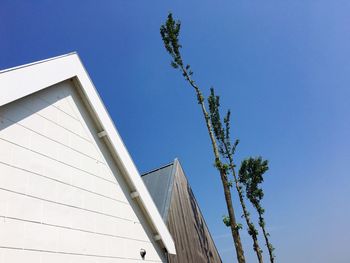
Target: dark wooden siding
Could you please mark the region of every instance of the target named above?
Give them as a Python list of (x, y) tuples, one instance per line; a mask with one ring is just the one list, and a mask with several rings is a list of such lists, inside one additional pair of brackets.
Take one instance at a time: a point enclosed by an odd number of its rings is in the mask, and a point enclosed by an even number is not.
[(177, 254), (175, 255), (169, 255), (169, 263), (217, 263), (222, 262), (206, 224), (202, 214), (185, 175), (179, 163), (175, 160), (176, 169), (174, 182), (167, 224), (170, 232), (175, 242)]

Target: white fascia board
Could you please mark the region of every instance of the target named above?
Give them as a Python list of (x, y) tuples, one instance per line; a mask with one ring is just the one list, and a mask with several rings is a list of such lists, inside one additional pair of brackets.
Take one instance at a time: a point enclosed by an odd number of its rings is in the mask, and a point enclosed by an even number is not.
[(0, 71), (0, 87), (1, 91), (0, 102), (0, 106), (4, 105), (18, 99), (55, 84), (62, 81), (76, 76), (82, 66), (77, 63), (72, 63), (77, 54), (71, 54), (69, 55), (65, 55), (21, 66)]
[(41, 90), (65, 80), (75, 77), (79, 80), (83, 94), (84, 94), (92, 109), (107, 135), (109, 139), (113, 153), (119, 160), (127, 176), (135, 189), (139, 194), (139, 201), (148, 215), (154, 227), (160, 236), (165, 247), (170, 254), (176, 254), (174, 242), (147, 189), (142, 180), (138, 171), (108, 113), (81, 61), (79, 57), (76, 53), (69, 54), (29, 64), (6, 70), (0, 71), (0, 88), (1, 92), (0, 101), (0, 107), (11, 102)]

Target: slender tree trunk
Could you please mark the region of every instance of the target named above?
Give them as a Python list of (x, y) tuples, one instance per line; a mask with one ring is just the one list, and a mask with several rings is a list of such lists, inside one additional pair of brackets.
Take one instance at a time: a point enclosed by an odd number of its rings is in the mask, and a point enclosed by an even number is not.
[[(259, 263), (263, 263), (262, 251), (260, 247), (258, 241), (257, 236), (256, 234), (252, 234), (253, 244), (254, 252), (255, 250)], [(256, 231), (254, 226), (252, 224), (248, 216), (248, 213), (245, 204), (243, 200), (243, 197), (240, 193), (239, 196), (241, 203), (245, 219), (248, 227), (251, 232), (252, 232)], [(236, 188), (238, 188), (237, 185)]]
[[(243, 212), (247, 225), (252, 237), (253, 241), (253, 246), (254, 250), (256, 253), (259, 263), (263, 263), (262, 251), (259, 245), (257, 237), (256, 230), (254, 226), (250, 220), (249, 214), (246, 207), (241, 189), (238, 182), (234, 167), (234, 164), (232, 156), (229, 156), (230, 167), (234, 178), (236, 189), (238, 193)], [(225, 146), (226, 152), (228, 149), (226, 143)]]
[(261, 212), (257, 212), (259, 213), (259, 225), (261, 226), (265, 240), (267, 248), (268, 248), (270, 260), (271, 263), (274, 263), (274, 259), (273, 250), (272, 244), (270, 243), (268, 238), (268, 234), (265, 228), (265, 222)]
[(262, 251), (260, 247), (258, 242), (256, 230), (253, 224), (250, 219), (250, 217), (245, 204), (243, 194), (238, 181), (234, 167), (234, 163), (232, 154), (227, 144), (228, 143), (223, 142), (227, 156), (229, 160), (229, 163), (232, 174), (235, 182), (235, 186), (238, 193), (243, 212), (244, 217), (253, 240), (253, 246), (254, 250), (256, 253), (259, 263), (263, 263)]
[[(232, 199), (230, 189), (228, 182), (226, 171), (222, 167), (218, 167), (223, 185), (226, 203), (230, 219), (230, 226), (233, 238), (237, 256), (238, 263), (245, 263), (244, 251), (243, 250), (239, 233), (237, 226), (234, 210), (232, 203)], [(210, 121), (209, 115), (206, 110), (204, 102), (204, 99), (200, 90), (195, 84), (188, 74), (186, 70), (182, 67), (183, 74), (186, 79), (195, 90), (197, 97), (199, 105), (200, 103), (201, 108), (206, 124), (211, 141), (214, 154), (215, 158), (215, 164), (221, 163), (220, 158), (218, 147), (215, 138)]]
[(230, 190), (230, 186), (229, 186), (226, 173), (224, 171), (220, 171), (220, 174), (224, 190), (225, 198), (229, 215), (230, 219), (230, 225), (232, 234), (234, 241), (235, 246), (237, 253), (237, 258), (238, 262), (245, 262), (245, 259), (239, 233), (239, 229), (237, 228), (237, 224), (233, 207), (232, 202), (231, 194)]

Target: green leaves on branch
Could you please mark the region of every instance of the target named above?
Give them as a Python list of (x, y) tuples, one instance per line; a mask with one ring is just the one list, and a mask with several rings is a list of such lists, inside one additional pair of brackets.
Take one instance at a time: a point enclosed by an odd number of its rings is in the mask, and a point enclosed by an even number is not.
[(239, 170), (239, 182), (245, 186), (246, 190), (246, 196), (257, 209), (263, 214), (264, 210), (260, 206), (260, 202), (264, 195), (263, 191), (260, 185), (263, 181), (263, 175), (268, 169), (268, 161), (264, 160), (260, 157), (254, 158), (251, 157), (242, 161), (241, 166)]
[[(231, 225), (230, 217), (228, 215), (224, 215), (222, 218), (224, 224), (228, 227), (232, 226)], [(242, 229), (243, 227), (244, 226), (240, 223), (238, 223), (235, 225), (235, 229), (238, 231)]]
[(248, 227), (248, 232), (251, 236), (255, 235), (256, 237), (258, 235), (258, 231), (256, 229), (253, 224), (250, 224)]
[[(258, 237), (258, 232), (250, 218), (250, 215), (245, 204), (243, 191), (243, 187), (241, 183), (237, 178), (235, 169), (234, 156), (236, 149), (239, 143), (239, 139), (235, 140), (233, 144), (231, 144), (230, 131), (230, 121), (231, 113), (229, 109), (222, 122), (220, 114), (220, 100), (219, 96), (215, 95), (214, 89), (211, 87), (210, 94), (208, 101), (210, 113), (210, 119), (212, 123), (214, 133), (217, 141), (218, 141), (219, 151), (220, 155), (228, 162), (228, 175), (230, 170), (233, 176), (236, 187), (242, 208), (243, 212), (242, 218), (245, 218), (248, 228), (248, 234), (252, 237), (253, 241), (253, 247), (257, 255), (259, 263), (263, 263), (262, 251), (259, 245), (257, 235)], [(230, 186), (233, 186), (232, 181), (230, 181)], [(237, 232), (240, 228), (236, 228)]]
[(232, 111), (228, 110), (222, 122), (220, 114), (220, 97), (215, 94), (214, 88), (210, 88), (210, 96), (208, 97), (208, 101), (210, 113), (210, 118), (213, 125), (213, 130), (216, 137), (219, 143), (219, 151), (222, 156), (227, 159), (233, 156), (237, 147), (239, 143), (239, 139), (236, 139), (231, 146), (230, 129), (230, 124), (231, 112)]
[(172, 13), (169, 13), (165, 24), (160, 27), (160, 33), (165, 47), (167, 51), (171, 56), (173, 60), (171, 62), (171, 66), (176, 69), (180, 68), (183, 72), (183, 76), (189, 80), (191, 75), (192, 77), (193, 73), (189, 64), (185, 66), (184, 65), (180, 51), (182, 47), (179, 40), (179, 36), (181, 27), (181, 23), (178, 19), (176, 22), (173, 18)]
[[(201, 107), (213, 148), (215, 159), (215, 167), (220, 171), (220, 175), (223, 183), (228, 211), (230, 216), (224, 216), (223, 221), (226, 225), (231, 227), (231, 229), (237, 254), (237, 258), (240, 263), (245, 263), (243, 248), (242, 247), (238, 230), (242, 228), (242, 224), (236, 224), (231, 198), (231, 188), (234, 183), (238, 192), (241, 204), (248, 228), (248, 232), (252, 236), (254, 243), (254, 249), (256, 252), (260, 263), (262, 262), (261, 250), (258, 244), (257, 234), (258, 233), (250, 219), (244, 200), (243, 187), (246, 191), (246, 196), (251, 202), (256, 209), (259, 215), (259, 224), (263, 230), (266, 243), (269, 249), (270, 257), (272, 263), (274, 258), (272, 255), (273, 246), (268, 242), (268, 234), (265, 230), (265, 222), (263, 217), (264, 211), (260, 204), (264, 194), (260, 185), (263, 181), (263, 175), (268, 169), (268, 162), (260, 157), (256, 158), (249, 158), (243, 161), (239, 170), (238, 177), (235, 170), (234, 155), (237, 147), (239, 143), (238, 139), (231, 143), (230, 135), (231, 129), (230, 125), (231, 113), (229, 109), (222, 120), (220, 114), (220, 97), (216, 95), (213, 88), (210, 89), (210, 95), (208, 99), (209, 113), (207, 112), (204, 97), (201, 91), (192, 78), (193, 72), (190, 65), (184, 63), (181, 54), (181, 45), (179, 39), (181, 24), (180, 20), (175, 20), (170, 12), (166, 21), (160, 28), (160, 32), (166, 51), (171, 55), (171, 66), (176, 69), (179, 69), (185, 79), (196, 92), (197, 100)], [(231, 171), (234, 181), (232, 182), (228, 177)], [(221, 160), (226, 160), (226, 163)]]
[(214, 166), (220, 171), (222, 171), (226, 173), (228, 172), (229, 168), (230, 168), (228, 164), (222, 163), (220, 159), (216, 159)]
[(179, 21), (175, 21), (173, 18), (171, 13), (169, 13), (165, 24), (161, 26), (160, 31), (161, 36), (165, 47), (168, 53), (172, 56), (173, 60), (171, 63), (172, 67), (176, 68), (181, 67), (183, 67), (183, 64), (180, 51), (181, 47), (179, 40), (179, 35), (181, 26), (181, 22)]
[(243, 226), (241, 223), (237, 223), (235, 228), (237, 229), (235, 230), (240, 230), (244, 227)]
[[(268, 249), (272, 251), (272, 252), (276, 249), (271, 245), (273, 244), (268, 244)], [(274, 255), (273, 257), (275, 257)]]
[(228, 227), (232, 226), (231, 225), (230, 217), (228, 215), (224, 215), (222, 218), (224, 224)]
[[(224, 119), (224, 127), (221, 120), (220, 111), (220, 97), (215, 94), (214, 88), (210, 88), (210, 95), (208, 98), (209, 109), (210, 115), (210, 119), (212, 123), (214, 133), (216, 138), (218, 142), (219, 152), (224, 158), (228, 158), (228, 154), (231, 154), (226, 150), (231, 149), (230, 134), (230, 116), (231, 114), (229, 109)], [(234, 149), (238, 145), (239, 141), (235, 140)]]
[(263, 216), (265, 211), (261, 205), (261, 200), (263, 199), (264, 195), (261, 185), (264, 179), (263, 176), (265, 172), (269, 169), (267, 160), (263, 160), (262, 157), (258, 157), (254, 158), (251, 157), (242, 161), (241, 166), (239, 170), (239, 182), (245, 186), (246, 194), (247, 197), (256, 209), (258, 213), (259, 217), (259, 225), (263, 231), (264, 236), (269, 253), (270, 258), (270, 262), (273, 263), (275, 258), (273, 251), (275, 250), (269, 240), (270, 234), (266, 231), (265, 226), (265, 220)]
[[(229, 138), (229, 121), (230, 113), (227, 114), (226, 119), (227, 121), (225, 129), (220, 126), (216, 127), (215, 125), (220, 123), (220, 118), (218, 110), (217, 112), (218, 122), (213, 121), (211, 116), (207, 111), (204, 97), (200, 89), (192, 78), (193, 72), (189, 64), (185, 65), (182, 59), (181, 53), (180, 51), (182, 47), (179, 41), (179, 37), (181, 25), (181, 21), (175, 21), (171, 13), (167, 16), (167, 21), (161, 26), (160, 31), (166, 50), (171, 56), (172, 59), (171, 64), (173, 68), (180, 70), (185, 79), (196, 92), (197, 101), (201, 108), (211, 142), (213, 151), (215, 158), (215, 166), (218, 170), (223, 184), (225, 199), (229, 215), (223, 217), (223, 221), (227, 226), (231, 227), (231, 231), (234, 241), (234, 245), (236, 249), (238, 262), (241, 263), (245, 263), (244, 253), (241, 242), (239, 232), (241, 225), (236, 223), (234, 209), (232, 204), (231, 191), (230, 187), (234, 184), (228, 179), (228, 172), (233, 166), (221, 162), (220, 152), (223, 153), (224, 149), (222, 144), (218, 145), (218, 136), (226, 137)], [(213, 90), (211, 90), (214, 99), (213, 103), (219, 105), (219, 99), (215, 97)]]

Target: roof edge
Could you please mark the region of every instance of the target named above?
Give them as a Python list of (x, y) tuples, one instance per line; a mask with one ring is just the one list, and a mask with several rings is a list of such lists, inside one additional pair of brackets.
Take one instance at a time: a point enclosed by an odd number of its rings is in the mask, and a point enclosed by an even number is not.
[(142, 172), (141, 177), (145, 176), (149, 174), (157, 171), (163, 169), (172, 165), (174, 165), (174, 161), (172, 162), (157, 168), (151, 170), (143, 173)]
[(0, 86), (3, 95), (0, 98), (0, 106), (7, 104), (58, 83), (71, 78), (77, 78), (80, 84), (80, 88), (96, 118), (106, 133), (106, 138), (111, 146), (109, 149), (112, 155), (116, 157), (124, 171), (124, 175), (131, 183), (130, 187), (135, 189), (139, 194), (139, 202), (149, 219), (149, 223), (153, 226), (161, 238), (162, 243), (170, 254), (176, 254), (175, 244), (145, 185), (144, 184), (138, 171), (120, 136), (101, 99), (77, 53), (75, 52), (19, 66), (4, 70), (0, 72)]
[(13, 67), (1, 70), (0, 69), (0, 74), (5, 73), (9, 71), (17, 70), (18, 69), (31, 66), (38, 64), (47, 62), (53, 60), (60, 59), (60, 58), (72, 55), (77, 55), (79, 54), (75, 51), (65, 54), (54, 57), (53, 57), (46, 59), (29, 63)]

